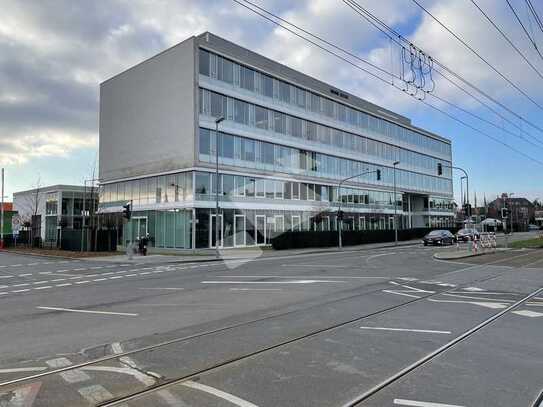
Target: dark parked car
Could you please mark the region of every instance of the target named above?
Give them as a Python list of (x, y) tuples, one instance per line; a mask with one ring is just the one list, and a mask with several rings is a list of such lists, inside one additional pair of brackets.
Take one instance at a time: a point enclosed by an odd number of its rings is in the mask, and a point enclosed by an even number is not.
[(430, 245), (443, 245), (448, 244), (452, 245), (456, 240), (454, 235), (450, 231), (446, 230), (434, 230), (429, 233), (423, 238), (423, 242), (425, 246)]
[(473, 241), (476, 237), (478, 241), (480, 238), (480, 234), (476, 229), (470, 228), (466, 228), (464, 229), (460, 229), (457, 233), (455, 238), (459, 241)]

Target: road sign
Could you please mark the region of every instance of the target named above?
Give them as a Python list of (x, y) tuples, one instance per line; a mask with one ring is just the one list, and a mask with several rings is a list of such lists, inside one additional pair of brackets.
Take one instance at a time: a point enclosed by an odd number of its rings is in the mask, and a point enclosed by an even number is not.
[(16, 214), (12, 216), (12, 221), (11, 219), (12, 225), (12, 232), (14, 235), (18, 235), (20, 230), (21, 230), (22, 224), (23, 223), (21, 218), (20, 215)]

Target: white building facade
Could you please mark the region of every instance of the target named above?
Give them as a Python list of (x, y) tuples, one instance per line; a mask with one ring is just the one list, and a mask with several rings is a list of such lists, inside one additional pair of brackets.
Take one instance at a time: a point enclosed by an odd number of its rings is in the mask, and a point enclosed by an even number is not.
[[(215, 246), (215, 227), (219, 225), (219, 245), (229, 247), (269, 244), (272, 237), (287, 230), (334, 230), (337, 226), (336, 214), (340, 203), (345, 215), (343, 229), (353, 230), (393, 229), (395, 204), (400, 228), (445, 227), (453, 225), (451, 166), (452, 162), (451, 141), (413, 126), (408, 119), (266, 58), (209, 33), (191, 38), (108, 80), (101, 85), (100, 108), (100, 212), (119, 213), (127, 202), (133, 203), (133, 218), (125, 225), (122, 235), (123, 244), (149, 232), (154, 247), (168, 249), (206, 248)], [(217, 147), (219, 156), (219, 189), (220, 209), (218, 223), (215, 214), (216, 179), (214, 174)], [(371, 173), (349, 180), (338, 190), (338, 181), (365, 172)], [(396, 161), (397, 195), (393, 194), (394, 165)], [(217, 135), (215, 120), (224, 116)], [(382, 172), (380, 181), (375, 175), (377, 168)]]

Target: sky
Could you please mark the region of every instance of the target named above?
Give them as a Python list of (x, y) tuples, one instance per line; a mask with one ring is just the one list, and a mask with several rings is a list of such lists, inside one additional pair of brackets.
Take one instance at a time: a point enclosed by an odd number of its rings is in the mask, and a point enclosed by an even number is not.
[[(495, 105), (490, 106), (501, 115), (495, 114), (437, 75), (433, 75), (435, 87), (432, 93), (459, 106), (463, 111), (430, 96), (424, 100), (472, 126), (467, 127), (425, 105), (416, 99), (309, 44), (245, 9), (231, 0), (102, 0), (89, 2), (81, 0), (52, 0), (34, 1), (2, 0), (0, 19), (0, 165), (6, 170), (6, 194), (10, 200), (14, 192), (51, 184), (81, 184), (97, 171), (99, 84), (110, 77), (191, 36), (209, 31), (300, 71), (410, 118), (415, 125), (453, 140), (453, 164), (464, 168), (470, 176), (470, 199), (476, 194), (480, 205), (485, 195), (488, 201), (505, 192), (532, 199), (543, 198), (543, 107), (543, 79), (504, 40), (469, 0), (417, 0), (420, 4), (449, 27), (493, 66), (529, 96), (533, 102), (516, 90), (440, 26), (411, 0), (357, 1), (429, 55), (498, 101), (525, 121)], [(387, 38), (339, 0), (252, 0), (257, 4), (397, 76), (400, 72), (400, 52)], [(475, 0), (478, 4), (522, 52), (538, 72), (543, 72), (543, 62), (505, 2)], [(543, 35), (522, 0), (511, 0), (532, 39), (543, 47)], [(460, 173), (454, 172), (454, 194), (460, 200)], [(539, 13), (543, 17), (543, 6), (534, 1)], [(486, 123), (476, 119), (465, 111), (484, 118)], [(495, 140), (486, 137), (471, 127), (482, 130)], [(390, 76), (368, 68), (389, 80)], [(501, 144), (511, 145), (517, 152)], [(361, 61), (348, 58), (362, 66)]]

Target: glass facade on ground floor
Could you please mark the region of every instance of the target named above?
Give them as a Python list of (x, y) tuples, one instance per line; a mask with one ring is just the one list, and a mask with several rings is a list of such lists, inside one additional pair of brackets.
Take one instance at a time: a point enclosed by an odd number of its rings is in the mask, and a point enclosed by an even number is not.
[[(119, 241), (124, 246), (148, 234), (151, 247), (162, 249), (216, 248), (216, 227), (219, 226), (219, 246), (224, 248), (264, 245), (271, 244), (271, 238), (287, 231), (328, 231), (337, 230), (336, 211), (266, 210), (244, 209), (220, 209), (218, 223), (216, 219), (215, 209), (204, 208), (194, 209), (134, 211), (129, 222), (124, 223)], [(378, 213), (351, 213), (346, 208), (344, 215), (343, 230), (363, 231), (368, 230), (394, 230), (394, 218), (392, 214)], [(450, 227), (454, 225), (453, 216), (429, 216), (424, 216), (425, 227)], [(398, 215), (398, 226), (401, 230), (409, 226), (409, 214)], [(196, 228), (192, 230), (194, 223)]]

